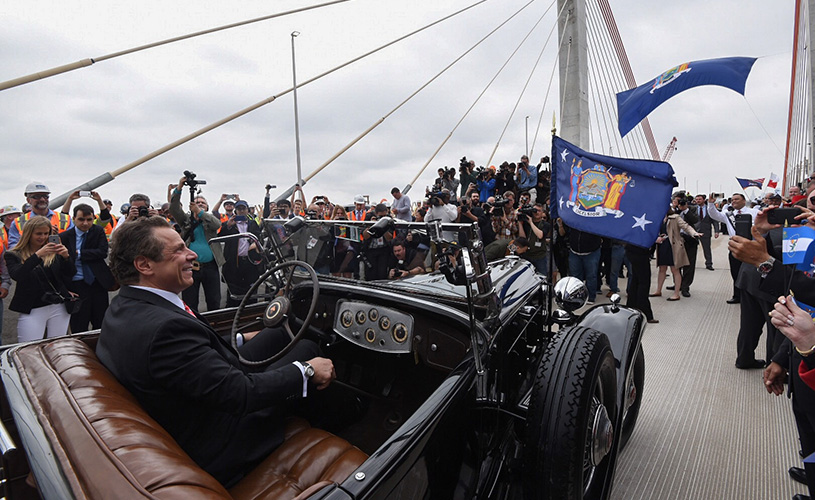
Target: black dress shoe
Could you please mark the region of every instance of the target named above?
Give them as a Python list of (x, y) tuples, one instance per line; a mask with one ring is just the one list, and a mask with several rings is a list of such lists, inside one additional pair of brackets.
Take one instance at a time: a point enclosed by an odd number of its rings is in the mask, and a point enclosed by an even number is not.
[(671, 286), (666, 286), (666, 289), (669, 290), (675, 290), (675, 285), (669, 285)]
[(685, 290), (681, 291), (681, 295), (684, 297), (691, 297), (691, 293), (690, 295), (689, 291), (683, 291)]
[(802, 484), (806, 485), (807, 483), (806, 473), (805, 469), (798, 467), (790, 467), (788, 470), (789, 476), (795, 481)]
[(714, 271), (714, 268), (711, 266), (706, 266), (706, 269), (712, 271)]
[(792, 498), (792, 500), (810, 500), (810, 496), (803, 494), (795, 494)]
[(746, 363), (739, 363), (738, 360), (735, 364), (736, 368), (741, 369), (763, 369), (765, 365), (765, 361), (760, 359), (755, 359)]
[(738, 304), (740, 303), (740, 299), (735, 298), (731, 298), (726, 301), (727, 304)]

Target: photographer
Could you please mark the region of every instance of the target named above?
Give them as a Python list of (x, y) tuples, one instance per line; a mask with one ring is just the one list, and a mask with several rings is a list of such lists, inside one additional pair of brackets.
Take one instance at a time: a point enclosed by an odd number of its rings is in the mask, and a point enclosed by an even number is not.
[[(459, 211), (459, 222), (464, 223), (477, 222), (481, 233), (481, 238), (485, 245), (490, 243), (495, 240), (495, 234), (492, 228), (491, 219), (491, 214), (488, 214), (482, 206), (479, 200), (479, 194), (476, 190), (470, 194), (469, 199), (463, 199)], [(486, 207), (491, 211), (492, 205)]]
[[(240, 196), (237, 194), (222, 194), (220, 198), (212, 209), (212, 213), (222, 224), (234, 216), (235, 203), (240, 200)], [(219, 210), (223, 204), (223, 206), (225, 213), (221, 214)]]
[(529, 164), (528, 156), (523, 155), (519, 164), (516, 175), (517, 187), (518, 191), (528, 191), (530, 199), (533, 202), (537, 201), (537, 191), (536, 191), (538, 179), (538, 168)]
[(470, 185), (475, 186), (476, 181), (476, 177), (473, 173), (475, 166), (474, 161), (467, 161), (466, 155), (460, 161), (459, 171), (460, 185), (460, 199), (469, 196)]
[(426, 257), (426, 253), (415, 249), (408, 246), (404, 240), (399, 239), (393, 241), (391, 246), (392, 250), (392, 255), (388, 267), (388, 279), (399, 279), (406, 278), (411, 276), (425, 273), (424, 261)]
[[(441, 192), (437, 192), (431, 193), (429, 197), (430, 207), (424, 219), (427, 222), (438, 220), (442, 223), (452, 223), (457, 221), (458, 217), (458, 207), (450, 203), (450, 194), (446, 189)], [(443, 231), (442, 234), (444, 239), (449, 242), (457, 241), (456, 233), (451, 231)]]
[(459, 181), (455, 177), (456, 170), (452, 168), (447, 168), (442, 180), (442, 189), (447, 189), (450, 193), (450, 198), (453, 203), (457, 202), (458, 198), (456, 193), (459, 187)]
[(486, 200), (495, 195), (495, 187), (496, 183), (495, 176), (495, 166), (490, 166), (489, 168), (485, 169), (478, 173), (477, 178), (476, 185), (478, 189), (481, 200)]
[[(260, 275), (262, 270), (260, 266), (254, 263), (260, 260), (259, 250), (251, 240), (247, 238), (226, 240), (223, 248), (224, 262), (222, 272), (231, 295), (240, 296), (246, 294), (251, 286)], [(219, 235), (224, 236), (233, 234), (250, 233), (260, 238), (261, 232), (259, 225), (248, 214), (248, 202), (240, 200), (236, 203), (233, 215), (221, 225)], [(227, 297), (226, 308), (240, 305), (241, 298)]]
[(182, 292), (182, 299), (192, 309), (198, 311), (199, 293), (202, 284), (207, 304), (207, 310), (215, 310), (220, 308), (221, 297), (220, 286), (220, 274), (214, 253), (207, 241), (216, 236), (221, 224), (217, 218), (208, 211), (208, 205), (206, 199), (201, 196), (195, 196), (193, 200), (189, 205), (190, 212), (184, 212), (180, 201), (183, 187), (189, 183), (191, 196), (194, 196), (196, 186), (203, 181), (195, 181), (195, 174), (185, 172), (185, 176), (181, 177), (177, 186), (173, 190), (169, 209), (171, 214), (180, 227), (182, 237), (189, 248), (198, 254), (197, 260), (193, 262), (193, 285)]
[(495, 190), (498, 194), (510, 191), (514, 194), (516, 193), (517, 189), (515, 181), (515, 171), (516, 167), (514, 163), (503, 162), (500, 167), (496, 176)]
[(492, 213), (492, 227), (497, 239), (512, 239), (518, 236), (518, 220), (517, 215), (514, 210), (514, 205), (515, 197), (513, 191), (506, 191), (503, 199), (496, 199)]
[(526, 238), (529, 243), (529, 250), (524, 254), (524, 258), (530, 261), (533, 265), (538, 273), (549, 276), (549, 245), (548, 245), (551, 228), (550, 224), (546, 221), (545, 212), (542, 205), (538, 203), (532, 206), (523, 206), (518, 210), (519, 224), (519, 235)]

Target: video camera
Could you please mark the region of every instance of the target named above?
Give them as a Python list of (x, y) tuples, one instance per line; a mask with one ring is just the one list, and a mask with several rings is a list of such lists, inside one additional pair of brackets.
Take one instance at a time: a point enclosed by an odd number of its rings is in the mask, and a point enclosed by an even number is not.
[(207, 183), (205, 180), (196, 180), (196, 174), (190, 171), (186, 170), (182, 173), (185, 177), (185, 183), (190, 189), (190, 196), (191, 202), (194, 201), (195, 195), (198, 189), (198, 185), (203, 185)]
[(533, 216), (536, 212), (536, 207), (532, 205), (527, 204), (518, 209), (518, 217), (520, 220), (525, 221)]
[(444, 193), (440, 191), (436, 191), (428, 194), (428, 199), (431, 205), (435, 207), (442, 206), (444, 203), (443, 196), (444, 198)]

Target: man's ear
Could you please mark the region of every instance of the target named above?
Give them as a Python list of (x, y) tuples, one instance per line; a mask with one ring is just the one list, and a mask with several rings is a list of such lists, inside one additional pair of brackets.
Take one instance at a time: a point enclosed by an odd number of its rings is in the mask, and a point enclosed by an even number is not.
[(137, 256), (134, 260), (134, 267), (140, 274), (149, 276), (153, 274), (152, 260), (144, 256)]

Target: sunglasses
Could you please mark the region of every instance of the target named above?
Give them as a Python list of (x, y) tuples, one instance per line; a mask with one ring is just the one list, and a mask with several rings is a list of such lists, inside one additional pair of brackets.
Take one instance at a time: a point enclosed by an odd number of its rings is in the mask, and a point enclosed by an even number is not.
[(50, 194), (32, 194), (28, 196), (28, 197), (35, 200), (45, 199), (49, 199)]

